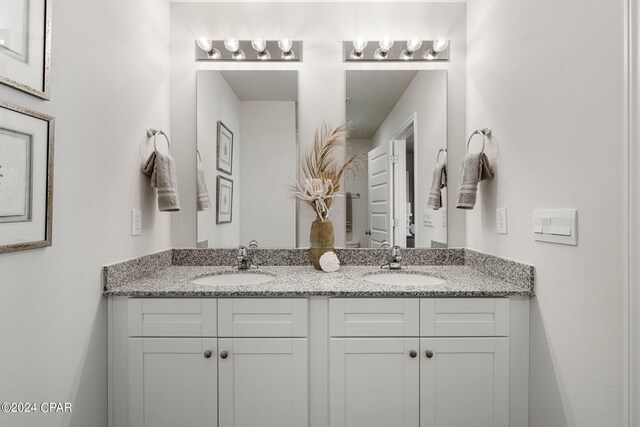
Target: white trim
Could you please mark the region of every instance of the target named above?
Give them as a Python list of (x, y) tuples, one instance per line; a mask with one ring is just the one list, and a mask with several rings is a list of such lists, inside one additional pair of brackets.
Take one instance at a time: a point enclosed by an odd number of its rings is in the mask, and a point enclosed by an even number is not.
[(640, 425), (640, 405), (638, 397), (640, 388), (640, 370), (636, 363), (630, 363), (640, 357), (640, 290), (637, 285), (640, 279), (640, 266), (636, 261), (640, 248), (640, 185), (638, 184), (640, 176), (640, 149), (638, 142), (640, 123), (638, 116), (640, 112), (640, 89), (638, 77), (639, 46), (637, 40), (639, 30), (638, 11), (638, 0), (628, 0), (625, 4), (625, 72), (625, 123), (625, 179), (624, 222), (625, 226), (624, 249), (624, 348), (623, 371), (624, 400), (622, 404), (624, 425), (629, 426)]

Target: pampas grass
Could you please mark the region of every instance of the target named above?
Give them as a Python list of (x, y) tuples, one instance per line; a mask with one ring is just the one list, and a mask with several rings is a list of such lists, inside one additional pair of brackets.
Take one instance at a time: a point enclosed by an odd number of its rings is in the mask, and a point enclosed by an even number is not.
[(325, 122), (316, 131), (313, 144), (305, 154), (301, 164), (302, 178), (294, 183), (291, 187), (293, 196), (303, 201), (314, 210), (319, 218), (323, 221), (328, 218), (335, 197), (339, 196), (341, 181), (348, 173), (356, 174), (360, 171), (361, 155), (352, 156), (342, 163), (341, 159), (344, 152), (345, 143), (349, 133), (349, 126), (346, 122), (335, 127)]

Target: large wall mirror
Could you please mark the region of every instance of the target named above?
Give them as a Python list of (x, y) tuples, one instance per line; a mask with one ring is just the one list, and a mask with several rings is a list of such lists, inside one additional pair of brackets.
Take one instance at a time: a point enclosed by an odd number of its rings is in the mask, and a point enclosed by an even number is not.
[(351, 123), (351, 133), (347, 145), (347, 154), (363, 154), (364, 172), (346, 179), (346, 247), (380, 247), (384, 242), (405, 247), (447, 247), (447, 187), (440, 191), (442, 208), (434, 207), (428, 203), (436, 166), (446, 164), (447, 157), (447, 72), (443, 70), (425, 71), (373, 71), (355, 70), (346, 72), (346, 120)]
[(198, 180), (197, 245), (201, 248), (216, 248), (246, 245), (255, 239), (261, 247), (288, 248), (296, 247), (296, 204), (289, 194), (290, 181), (297, 176), (298, 142), (297, 119), (298, 86), (297, 71), (197, 71), (197, 174)]

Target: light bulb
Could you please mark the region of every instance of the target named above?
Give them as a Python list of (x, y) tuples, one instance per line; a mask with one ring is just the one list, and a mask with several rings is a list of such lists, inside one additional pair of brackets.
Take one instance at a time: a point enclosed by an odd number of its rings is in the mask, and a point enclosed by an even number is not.
[(449, 41), (446, 39), (442, 38), (438, 38), (433, 41), (432, 49), (435, 53), (439, 53), (447, 49), (449, 45)]
[(413, 38), (409, 40), (408, 40), (406, 44), (406, 48), (407, 52), (412, 53), (420, 49), (422, 45), (422, 40), (418, 38)]
[(388, 36), (384, 36), (382, 40), (379, 43), (380, 49), (385, 53), (389, 51), (393, 45), (395, 41)]
[(238, 52), (239, 48), (239, 42), (238, 40), (233, 38), (229, 38), (224, 41), (225, 48), (229, 51), (232, 52)]
[(260, 53), (265, 51), (267, 42), (263, 39), (264, 38), (258, 37), (251, 41), (252, 46), (255, 51)]
[(367, 39), (363, 36), (358, 36), (353, 42), (353, 47), (354, 51), (358, 53), (362, 53), (366, 47), (368, 43)]
[(278, 41), (278, 45), (281, 50), (283, 53), (287, 53), (291, 52), (293, 46), (293, 42), (291, 39), (287, 38), (283, 38)]
[(197, 39), (197, 44), (200, 49), (206, 52), (210, 52), (213, 46), (213, 45), (212, 41), (204, 37)]

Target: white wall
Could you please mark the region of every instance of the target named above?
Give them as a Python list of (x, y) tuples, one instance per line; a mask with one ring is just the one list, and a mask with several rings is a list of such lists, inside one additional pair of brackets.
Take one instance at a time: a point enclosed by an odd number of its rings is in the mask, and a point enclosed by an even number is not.
[(361, 247), (365, 248), (370, 246), (369, 236), (364, 233), (369, 229), (369, 216), (368, 207), (369, 203), (368, 184), (368, 170), (367, 153), (373, 149), (372, 140), (358, 140), (352, 139), (348, 141), (346, 152), (348, 157), (360, 154), (362, 155), (361, 168), (357, 175), (348, 177), (346, 181), (346, 191), (353, 193), (360, 193), (360, 199), (352, 199), (352, 232), (347, 232), (347, 241), (352, 241), (359, 242)]
[[(198, 242), (207, 241), (210, 248), (223, 247), (233, 247), (239, 245), (240, 227), (239, 214), (241, 187), (242, 189), (240, 153), (243, 139), (240, 123), (240, 101), (230, 86), (219, 72), (199, 72), (197, 76), (197, 84), (198, 88), (197, 97), (197, 147), (200, 153), (205, 174), (206, 183), (213, 209), (197, 212)], [(233, 134), (232, 176), (217, 170), (217, 124), (218, 120), (222, 121)], [(216, 224), (216, 208), (217, 178), (218, 174), (233, 181), (232, 219), (231, 223)], [(184, 173), (194, 174), (194, 166), (190, 164), (184, 164)], [(181, 192), (186, 187), (180, 186)]]
[[(416, 235), (416, 247), (431, 247), (431, 240), (447, 243), (447, 227), (443, 227), (442, 215), (448, 215), (453, 229), (451, 247), (464, 247), (464, 240), (455, 226), (464, 219), (464, 212), (455, 209), (455, 197), (445, 197), (442, 204), (446, 209), (435, 211), (431, 210), (433, 227), (424, 225), (423, 212), (426, 208), (432, 181), (437, 155), (439, 148), (447, 148), (447, 72), (419, 72), (414, 78), (373, 137), (373, 145), (377, 146), (388, 143), (401, 131), (407, 120), (412, 114), (416, 113), (416, 122), (414, 126), (416, 169), (414, 180), (416, 199), (415, 213)], [(456, 156), (452, 154), (453, 159), (448, 165), (448, 186), (445, 192), (455, 195), (459, 166), (460, 153)], [(453, 140), (450, 145), (451, 153), (459, 153), (460, 140)], [(450, 121), (456, 121), (456, 117), (450, 117)]]
[[(623, 0), (597, 0), (587, 2), (575, 0), (471, 0), (468, 4), (468, 80), (467, 132), (490, 125), (494, 132), (487, 150), (496, 174), (494, 181), (482, 184), (477, 207), (467, 217), (468, 247), (532, 263), (536, 266), (536, 296), (532, 300), (531, 329), (530, 426), (622, 426), (623, 378), (623, 247), (624, 39)], [(533, 208), (577, 208), (579, 212), (578, 247), (534, 242), (531, 217)], [(496, 207), (508, 207), (509, 235), (497, 235), (495, 227)]]
[[(195, 173), (188, 170), (194, 166), (196, 135), (195, 70), (200, 69), (272, 69), (288, 69), (299, 70), (299, 125), (300, 145), (302, 150), (310, 144), (317, 125), (325, 120), (340, 122), (345, 120), (345, 69), (447, 69), (449, 80), (449, 137), (451, 142), (464, 140), (466, 49), (466, 4), (366, 3), (175, 3), (171, 5), (172, 134), (175, 140), (180, 142), (177, 157), (180, 189), (185, 209), (174, 217), (172, 232), (173, 244), (178, 247), (194, 246), (196, 241), (195, 188)], [(390, 33), (398, 40), (406, 40), (415, 34), (426, 40), (443, 35), (451, 39), (451, 61), (446, 63), (425, 63), (347, 64), (342, 61), (342, 40), (350, 40), (359, 34), (366, 34), (372, 41)], [(250, 39), (258, 34), (268, 39), (274, 39), (285, 36), (304, 41), (304, 61), (300, 63), (269, 64), (251, 63), (225, 63), (195, 62), (194, 40), (203, 35), (216, 39), (231, 37)], [(308, 245), (309, 226), (315, 215), (307, 207), (301, 205), (298, 235), (300, 245)], [(344, 222), (344, 200), (339, 200), (333, 216), (337, 246), (344, 245), (345, 235)], [(464, 241), (464, 220), (457, 224), (451, 222), (449, 239), (452, 245), (462, 245)], [(461, 141), (458, 150), (463, 150)]]
[(240, 106), (240, 115), (242, 138), (239, 154), (242, 164), (241, 174), (242, 190), (239, 195), (240, 201), (239, 221), (240, 227), (240, 243), (247, 246), (252, 239), (257, 239), (261, 247), (289, 248), (296, 246), (296, 210), (295, 201), (291, 196), (288, 189), (296, 175), (297, 158), (296, 137), (296, 103), (292, 101), (241, 101)]
[[(106, 300), (102, 295), (101, 268), (106, 264), (170, 247), (170, 213), (158, 213), (154, 191), (149, 186), (149, 178), (140, 173), (138, 153), (149, 149), (144, 132), (149, 125), (169, 131), (169, 2), (155, 0), (94, 2), (69, 0), (53, 2), (52, 82), (51, 101), (45, 102), (0, 86), (0, 98), (53, 115), (56, 119), (53, 242), (50, 248), (0, 255), (0, 361), (0, 394), (5, 401), (27, 402), (73, 402), (73, 413), (64, 415), (0, 414), (0, 426), (44, 425), (105, 426), (107, 421), (107, 367)], [(130, 208), (143, 209), (143, 236), (130, 237)]]

